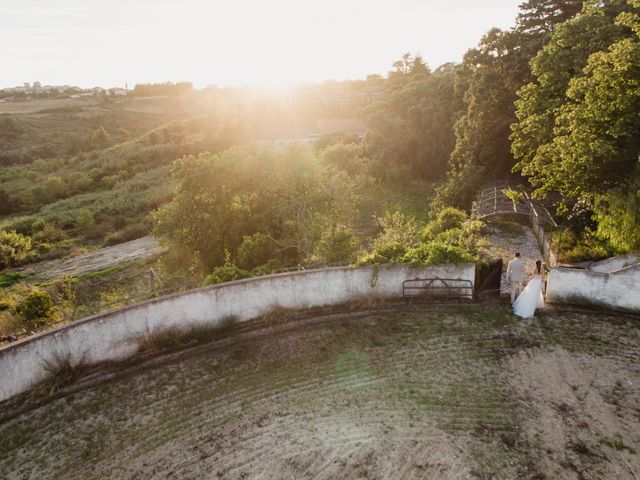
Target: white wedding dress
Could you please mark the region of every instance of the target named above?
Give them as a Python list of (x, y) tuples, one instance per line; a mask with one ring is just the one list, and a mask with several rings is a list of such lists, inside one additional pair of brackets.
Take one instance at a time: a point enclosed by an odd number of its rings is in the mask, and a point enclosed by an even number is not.
[(533, 318), (536, 308), (544, 308), (544, 299), (542, 291), (542, 280), (540, 276), (534, 276), (534, 278), (529, 282), (513, 304), (513, 308), (514, 314), (526, 319)]

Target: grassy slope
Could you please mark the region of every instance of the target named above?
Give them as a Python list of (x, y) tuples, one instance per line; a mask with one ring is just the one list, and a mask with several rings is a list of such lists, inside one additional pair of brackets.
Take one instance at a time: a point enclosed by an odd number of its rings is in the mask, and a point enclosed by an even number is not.
[(157, 102), (151, 104), (153, 108), (129, 99), (106, 102), (95, 100), (65, 100), (58, 100), (27, 102), (24, 108), (16, 110), (15, 106), (20, 104), (0, 104), (0, 164), (21, 163), (29, 163), (38, 158), (47, 158), (67, 156), (77, 148), (85, 148), (94, 130), (102, 126), (118, 141), (126, 140), (121, 129), (134, 136), (138, 135), (168, 122), (185, 118), (190, 115), (188, 107), (173, 99), (166, 99), (164, 104)]

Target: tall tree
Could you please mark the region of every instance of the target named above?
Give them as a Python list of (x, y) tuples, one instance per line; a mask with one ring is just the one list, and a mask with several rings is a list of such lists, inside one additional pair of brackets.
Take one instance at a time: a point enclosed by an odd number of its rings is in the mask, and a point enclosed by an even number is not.
[(390, 72), (387, 86), (380, 100), (369, 107), (365, 113), (369, 130), (364, 143), (373, 160), (378, 177), (384, 177), (398, 167), (407, 169), (412, 176), (431, 179), (436, 179), (444, 174), (449, 156), (454, 145), (453, 125), (461, 104), (454, 91), (454, 65), (445, 65), (432, 72), (421, 58), (405, 54), (399, 62), (394, 63), (395, 70)]
[[(531, 163), (525, 163), (525, 171), (532, 174), (541, 191), (556, 190), (564, 194), (593, 204), (599, 234), (618, 250), (627, 251), (640, 248), (640, 114), (640, 10), (640, 0), (630, 0), (627, 10), (610, 21), (610, 31), (620, 38), (609, 46), (589, 56), (585, 67), (569, 80), (563, 102), (558, 108), (549, 143), (539, 148)], [(595, 34), (606, 29), (591, 30)]]
[(455, 125), (456, 145), (451, 157), (448, 181), (439, 189), (439, 203), (465, 208), (469, 207), (478, 183), (486, 174), (501, 175), (509, 173), (514, 163), (509, 138), (511, 131), (510, 125), (516, 120), (514, 103), (517, 90), (531, 79), (529, 60), (547, 40), (548, 34), (556, 25), (577, 12), (582, 2), (574, 0), (531, 0), (522, 4), (516, 27), (508, 32), (493, 28), (482, 38), (477, 48), (467, 51), (457, 78), (458, 89), (464, 92), (465, 113)]
[(608, 0), (602, 5), (587, 4), (581, 15), (559, 26), (554, 32), (549, 42), (531, 62), (532, 70), (535, 80), (519, 89), (516, 104), (516, 116), (518, 120), (512, 127), (512, 152), (517, 161), (516, 170), (530, 177), (530, 182), (539, 188), (540, 192), (556, 188), (548, 175), (555, 176), (549, 163), (553, 149), (554, 128), (561, 106), (568, 102), (567, 91), (571, 79), (581, 75), (591, 54), (605, 49), (628, 32), (628, 28), (615, 22), (615, 18), (621, 9), (625, 9), (625, 2), (617, 0)]

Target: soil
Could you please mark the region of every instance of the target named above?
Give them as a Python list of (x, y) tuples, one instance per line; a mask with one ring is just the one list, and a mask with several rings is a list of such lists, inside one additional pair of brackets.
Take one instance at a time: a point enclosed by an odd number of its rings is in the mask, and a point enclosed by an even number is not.
[(261, 324), (194, 350), (170, 355), (165, 362), (151, 362), (144, 368), (123, 367), (116, 377), (45, 400), (27, 410), (16, 401), (0, 405), (4, 420), (0, 425), (0, 479), (282, 478), (577, 479), (633, 479), (640, 468), (640, 325), (637, 319), (588, 313), (549, 311), (525, 324), (513, 317), (506, 307), (485, 305), (434, 306), (411, 306), (397, 311), (322, 317), (276, 325)]
[(160, 252), (161, 248), (154, 238), (147, 236), (135, 240), (104, 248), (85, 254), (66, 259), (52, 260), (28, 265), (18, 270), (23, 274), (29, 276), (31, 281), (41, 281), (53, 279), (64, 275), (73, 276), (104, 269), (120, 264), (143, 258)]

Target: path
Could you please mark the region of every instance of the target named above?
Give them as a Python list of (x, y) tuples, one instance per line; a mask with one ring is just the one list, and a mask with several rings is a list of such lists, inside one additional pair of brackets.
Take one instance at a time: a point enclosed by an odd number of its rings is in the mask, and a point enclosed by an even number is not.
[(506, 281), (506, 270), (508, 262), (513, 258), (515, 252), (520, 252), (523, 259), (525, 259), (527, 271), (533, 271), (536, 260), (544, 261), (541, 254), (535, 235), (530, 227), (515, 222), (507, 223), (508, 222), (495, 223), (489, 222), (486, 227), (487, 234), (485, 236), (487, 244), (483, 250), (485, 254), (491, 258), (501, 258), (504, 260), (501, 286), (501, 293), (509, 293), (508, 285)]
[(113, 246), (103, 248), (89, 253), (66, 259), (59, 259), (27, 265), (17, 271), (33, 278), (29, 280), (40, 281), (47, 280), (66, 275), (71, 276), (79, 275), (96, 270), (100, 270), (124, 263), (143, 258), (160, 252), (161, 248), (157, 241), (150, 236), (146, 236), (138, 239)]

